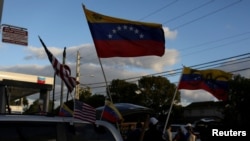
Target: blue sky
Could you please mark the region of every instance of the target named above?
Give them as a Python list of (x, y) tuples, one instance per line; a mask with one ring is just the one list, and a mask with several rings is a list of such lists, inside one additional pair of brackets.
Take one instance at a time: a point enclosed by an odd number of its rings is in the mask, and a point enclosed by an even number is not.
[[(36, 1), (32, 0), (5, 0), (3, 10), (1, 24), (8, 24), (21, 27), (28, 29), (28, 46), (15, 45), (1, 42), (0, 47), (1, 54), (0, 56), (1, 62), (0, 71), (9, 71), (14, 72), (48, 76), (53, 77), (53, 70), (39, 41), (38, 36), (40, 36), (53, 54), (61, 61), (63, 48), (67, 47), (67, 55), (66, 62), (71, 68), (73, 75), (75, 74), (76, 60), (76, 54), (78, 50), (81, 55), (81, 73), (80, 82), (91, 87), (94, 93), (104, 93), (103, 88), (88, 84), (103, 82), (104, 81), (87, 22), (82, 7), (82, 3), (88, 9), (105, 15), (137, 21), (161, 23), (165, 31), (166, 45), (165, 55), (162, 57), (151, 56), (130, 58), (116, 58), (101, 59), (107, 79), (110, 81), (114, 79), (124, 79), (179, 69), (184, 65), (191, 66), (243, 54), (250, 52), (250, 20), (249, 16), (250, 12), (250, 1), (246, 0), (192, 0), (186, 1), (182, 0), (157, 0), (153, 2), (150, 0), (128, 0), (124, 1), (110, 0), (75, 0), (71, 1), (51, 0)], [(198, 101), (214, 100), (213, 96), (207, 93), (194, 92), (187, 91), (182, 94), (182, 104)], [(174, 83), (178, 81), (180, 74), (173, 77), (168, 77), (169, 80)], [(246, 77), (250, 78), (250, 70), (239, 72)], [(233, 68), (240, 68), (235, 65), (225, 71), (232, 71)], [(249, 61), (246, 61), (242, 67), (249, 66)], [(100, 85), (104, 86), (104, 82)], [(59, 93), (60, 89), (56, 92)]]

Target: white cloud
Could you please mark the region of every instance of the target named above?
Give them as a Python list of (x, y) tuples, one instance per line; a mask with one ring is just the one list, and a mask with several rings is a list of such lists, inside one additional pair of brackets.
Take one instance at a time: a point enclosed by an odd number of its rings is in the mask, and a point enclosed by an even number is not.
[[(135, 57), (129, 58), (116, 57), (110, 58), (101, 59), (105, 74), (108, 82), (114, 79), (124, 79), (147, 75), (156, 72), (160, 72), (165, 71), (164, 68), (167, 68), (177, 64), (180, 58), (178, 50), (166, 48), (165, 53), (162, 57), (154, 56)], [(81, 84), (91, 87), (94, 93), (98, 93), (105, 94), (105, 82), (104, 77), (102, 73), (101, 67), (93, 44), (83, 44), (83, 45), (68, 47), (66, 50), (66, 63), (71, 67), (72, 76), (75, 76), (76, 70), (76, 52), (79, 51), (81, 57), (80, 80)], [(27, 54), (25, 57), (26, 59), (37, 60), (45, 60), (47, 64), (43, 65), (36, 65), (40, 63), (25, 65), (19, 64), (19, 65), (2, 68), (3, 71), (8, 71), (20, 73), (38, 75), (49, 76), (53, 77), (53, 69), (51, 65), (48, 61), (47, 56), (43, 48), (39, 48), (31, 46), (27, 48)], [(217, 99), (211, 95), (212, 94), (202, 91), (195, 91), (181, 90), (181, 97), (182, 105), (190, 104), (190, 102), (207, 101), (213, 101)], [(62, 57), (63, 48), (49, 47), (48, 48), (59, 61)], [(241, 68), (240, 66), (249, 66), (249, 60), (247, 64), (241, 63), (229, 68), (224, 66), (222, 70), (233, 70)], [(168, 38), (174, 39), (177, 34), (176, 32), (171, 32), (165, 28), (165, 31), (168, 31), (167, 39)], [(57, 89), (55, 93), (58, 94), (60, 93), (60, 78), (57, 77)], [(239, 73), (244, 74), (249, 77), (249, 71)], [(91, 85), (94, 83), (101, 83), (98, 85)], [(58, 95), (57, 98), (58, 101)]]
[(169, 31), (171, 30), (167, 27), (163, 27), (165, 38), (170, 39), (175, 39), (177, 36), (177, 31), (176, 30), (172, 31)]
[[(166, 48), (165, 53), (162, 57), (156, 56), (133, 57), (124, 58), (122, 57), (116, 57), (101, 59), (101, 63), (106, 67), (110, 67), (114, 69), (134, 68), (152, 70), (159, 72), (162, 71), (165, 67), (174, 65), (175, 64), (179, 61), (179, 53), (178, 51), (174, 49), (170, 49)], [(83, 45), (70, 47), (66, 50), (67, 62), (70, 63), (74, 63), (75, 65), (76, 59), (76, 52), (79, 51), (80, 53), (81, 59), (81, 63), (84, 64), (91, 64), (100, 65), (99, 61), (98, 60), (94, 46), (89, 44), (85, 44)], [(34, 59), (32, 58), (41, 59), (47, 59), (47, 56), (43, 48), (29, 47), (27, 49), (28, 55), (25, 56), (26, 59)], [(48, 48), (59, 61), (61, 60), (63, 49), (59, 49), (54, 47), (48, 47)]]
[[(174, 49), (170, 49), (166, 48), (165, 50), (165, 54), (161, 57), (155, 56), (133, 57), (129, 58), (115, 57), (111, 58), (101, 59), (101, 63), (106, 67), (109, 67), (115, 69), (121, 69), (119, 70), (126, 69), (142, 69), (151, 70), (159, 72), (164, 70), (164, 68), (175, 65), (179, 60), (179, 53), (178, 51)], [(80, 52), (81, 60), (81, 64), (85, 64), (100, 65), (95, 49), (94, 45), (92, 44), (83, 44), (83, 45), (68, 47), (66, 50), (66, 62), (75, 64), (76, 62), (76, 52), (78, 51)], [(39, 59), (43, 60), (47, 59), (47, 56), (43, 48), (40, 47), (40, 48), (29, 46), (26, 50), (28, 54), (23, 58), (27, 60), (35, 59)], [(63, 48), (49, 47), (48, 45), (48, 48), (59, 61), (63, 59), (62, 58)], [(170, 31), (168, 27), (163, 27), (164, 32), (166, 40), (167, 39), (175, 39), (177, 35), (177, 31)]]
[[(164, 71), (164, 67), (167, 67), (176, 64), (179, 60), (179, 54), (177, 50), (171, 49), (166, 49), (164, 56), (160, 57), (155, 56), (151, 56), (128, 58), (121, 58), (117, 57), (106, 59), (101, 59), (104, 69), (105, 74), (108, 82), (114, 79), (124, 79), (147, 75), (155, 72), (152, 71), (158, 71), (156, 72)], [(67, 48), (67, 63), (70, 67), (72, 72), (72, 76), (75, 76), (76, 68), (76, 52), (79, 51), (81, 56), (80, 80), (81, 84), (86, 84), (85, 86), (91, 87), (94, 93), (105, 94), (105, 81), (102, 72), (95, 50), (94, 46), (90, 44), (83, 45), (75, 46)], [(41, 65), (35, 64), (25, 65), (21, 64), (14, 66), (5, 67), (1, 67), (1, 71), (7, 71), (27, 74), (47, 76), (53, 77), (53, 69), (50, 63), (48, 62), (47, 57), (43, 49), (43, 48), (28, 47), (27, 50), (28, 54), (24, 57), (30, 56), (32, 60), (33, 59), (42, 59), (46, 61), (46, 65)], [(202, 91), (197, 91), (181, 90), (181, 102), (184, 106), (192, 102), (207, 101), (216, 101), (216, 98), (209, 93)], [(238, 69), (245, 66), (249, 66), (249, 61), (237, 64), (223, 67), (223, 70), (233, 70)], [(60, 78), (57, 77), (57, 83), (56, 96), (59, 101), (60, 88)], [(55, 49), (49, 47), (50, 50), (59, 57), (64, 49)], [(244, 72), (249, 78), (249, 70)], [(94, 83), (101, 83), (98, 85), (90, 85)]]
[[(26, 48), (26, 52), (28, 53), (24, 58), (28, 60), (31, 59), (35, 58), (38, 59), (47, 59), (47, 55), (44, 50), (44, 48), (40, 48), (29, 46)], [(50, 52), (52, 52), (54, 56), (58, 57), (58, 56), (62, 57), (63, 50), (64, 50), (63, 48), (51, 47), (46, 47), (48, 48)]]
[[(158, 72), (163, 71), (164, 67), (173, 66), (178, 60), (179, 54), (176, 50), (172, 49), (166, 49), (165, 53), (162, 57), (154, 56), (137, 57), (129, 58), (115, 57), (111, 58), (101, 59), (105, 74), (108, 82), (114, 79), (125, 79), (130, 78), (147, 75), (151, 72), (157, 71)], [(93, 87), (92, 83), (101, 83), (99, 86), (95, 85), (99, 88), (93, 88), (93, 93), (105, 93), (105, 82), (103, 74), (101, 68), (94, 46), (91, 44), (86, 44), (82, 45), (69, 47), (66, 50), (66, 64), (70, 66), (73, 77), (76, 73), (76, 52), (79, 51), (81, 56), (80, 63), (80, 78), (81, 84), (88, 84), (89, 87)], [(19, 65), (2, 68), (3, 71), (8, 71), (27, 74), (38, 75), (53, 77), (54, 70), (49, 62), (46, 54), (43, 48), (39, 48), (31, 46), (26, 48), (26, 54), (23, 58), (32, 60), (36, 63), (27, 65), (19, 64)], [(49, 47), (48, 48), (59, 61), (62, 59), (63, 48)], [(60, 78), (57, 77), (56, 85), (60, 85)], [(39, 60), (44, 60), (45, 64), (40, 64)], [(55, 91), (61, 91), (59, 89)]]
[(223, 64), (222, 64), (215, 69), (220, 69), (225, 71), (228, 72), (234, 72), (232, 73), (236, 75), (238, 74), (246, 78), (250, 78), (250, 68), (245, 66), (250, 66), (250, 63), (249, 58), (246, 58), (238, 60), (232, 59), (229, 61)]
[(163, 71), (164, 68), (170, 66), (174, 65), (175, 64), (179, 61), (179, 52), (177, 50), (173, 49), (167, 49), (167, 47), (165, 50), (165, 54), (161, 57), (143, 57), (138, 59), (137, 61), (138, 61), (142, 62), (140, 63), (141, 65), (137, 67), (141, 67), (147, 69), (145, 68), (150, 68), (154, 70), (155, 71), (159, 72)]
[(104, 61), (104, 64), (108, 66), (114, 67), (125, 68), (133, 68), (144, 69), (153, 70), (159, 72), (163, 71), (165, 67), (167, 67), (171, 66), (175, 64), (179, 61), (179, 53), (177, 50), (173, 49), (165, 49), (165, 53), (162, 57), (154, 56), (135, 57), (131, 58), (109, 58)]

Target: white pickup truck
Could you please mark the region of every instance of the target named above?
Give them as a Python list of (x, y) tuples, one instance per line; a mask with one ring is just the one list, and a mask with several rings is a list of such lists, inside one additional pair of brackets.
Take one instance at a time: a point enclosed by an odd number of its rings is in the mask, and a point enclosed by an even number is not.
[(98, 120), (95, 123), (95, 124), (79, 120), (72, 117), (64, 117), (32, 115), (0, 115), (0, 141), (123, 141), (122, 137), (120, 133), (115, 126), (107, 122)]

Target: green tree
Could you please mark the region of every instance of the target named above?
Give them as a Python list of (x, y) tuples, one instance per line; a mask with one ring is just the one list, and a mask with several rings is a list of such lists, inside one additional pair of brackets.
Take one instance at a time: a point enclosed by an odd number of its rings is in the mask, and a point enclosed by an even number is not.
[(104, 106), (105, 98), (105, 96), (104, 95), (100, 95), (97, 94), (93, 95), (87, 99), (86, 98), (86, 103), (87, 103), (93, 107), (96, 108), (102, 106)]
[(138, 89), (137, 85), (133, 83), (129, 83), (124, 80), (122, 80), (116, 79), (118, 80), (113, 80), (109, 86), (110, 94), (112, 97), (113, 103), (119, 103), (124, 102), (138, 104), (138, 97), (135, 93), (136, 89), (137, 91)]
[(97, 107), (102, 106), (104, 105), (105, 97), (104, 95), (97, 95), (99, 94), (92, 95), (91, 90), (88, 86), (87, 88), (80, 88), (79, 97), (79, 101), (85, 102), (86, 103), (96, 108)]
[(80, 101), (84, 101), (90, 97), (91, 97), (92, 93), (91, 94), (91, 89), (89, 87), (85, 88), (81, 87), (79, 91), (79, 99)]
[(226, 104), (224, 112), (225, 112), (225, 116), (224, 120), (226, 125), (230, 126), (234, 126), (238, 127), (247, 128), (250, 126), (250, 122), (249, 121), (250, 117), (248, 113), (249, 110), (250, 112), (250, 105), (249, 107), (250, 99), (250, 93), (249, 95), (250, 89), (249, 90), (250, 83), (250, 79), (242, 77), (243, 76), (237, 75), (233, 77), (233, 78), (229, 83), (229, 99)]
[[(157, 114), (166, 116), (173, 98), (176, 88), (175, 84), (170, 83), (170, 82), (167, 78), (159, 76), (146, 76), (148, 77), (143, 77), (138, 81), (138, 85), (134, 83), (130, 83), (125, 81), (126, 80), (113, 80), (109, 86), (110, 94), (114, 103), (119, 103), (123, 102), (136, 104), (148, 107), (154, 109)], [(176, 102), (180, 102), (180, 95), (178, 91), (176, 98), (175, 97)], [(176, 114), (176, 115), (180, 116), (180, 113)], [(175, 109), (181, 109), (179, 108), (172, 108)]]
[[(39, 105), (39, 99), (38, 99), (34, 101), (26, 111), (25, 110), (23, 114), (36, 114), (40, 112)], [(50, 101), (49, 104), (49, 110), (51, 110), (52, 106), (52, 101)]]
[[(175, 93), (176, 87), (174, 84), (170, 83), (170, 82), (167, 78), (160, 76), (145, 76), (147, 77), (142, 77), (139, 81), (139, 90), (140, 90), (143, 97), (145, 103), (143, 104), (146, 106), (154, 109), (156, 113), (163, 115), (165, 115), (169, 109), (169, 107), (172, 101), (174, 93)], [(178, 92), (175, 98), (176, 102), (180, 102), (180, 95)]]

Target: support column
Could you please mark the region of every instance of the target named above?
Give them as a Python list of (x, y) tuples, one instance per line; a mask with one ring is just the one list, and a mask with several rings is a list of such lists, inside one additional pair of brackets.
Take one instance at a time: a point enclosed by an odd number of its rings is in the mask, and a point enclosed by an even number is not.
[(6, 112), (6, 99), (5, 90), (5, 86), (1, 85), (0, 86), (0, 112), (1, 114), (5, 114)]
[(40, 100), (39, 105), (41, 109), (39, 110), (43, 110), (40, 112), (48, 113), (49, 111), (49, 99), (50, 101), (49, 95), (49, 91), (48, 93), (47, 89), (41, 89), (40, 92)]

